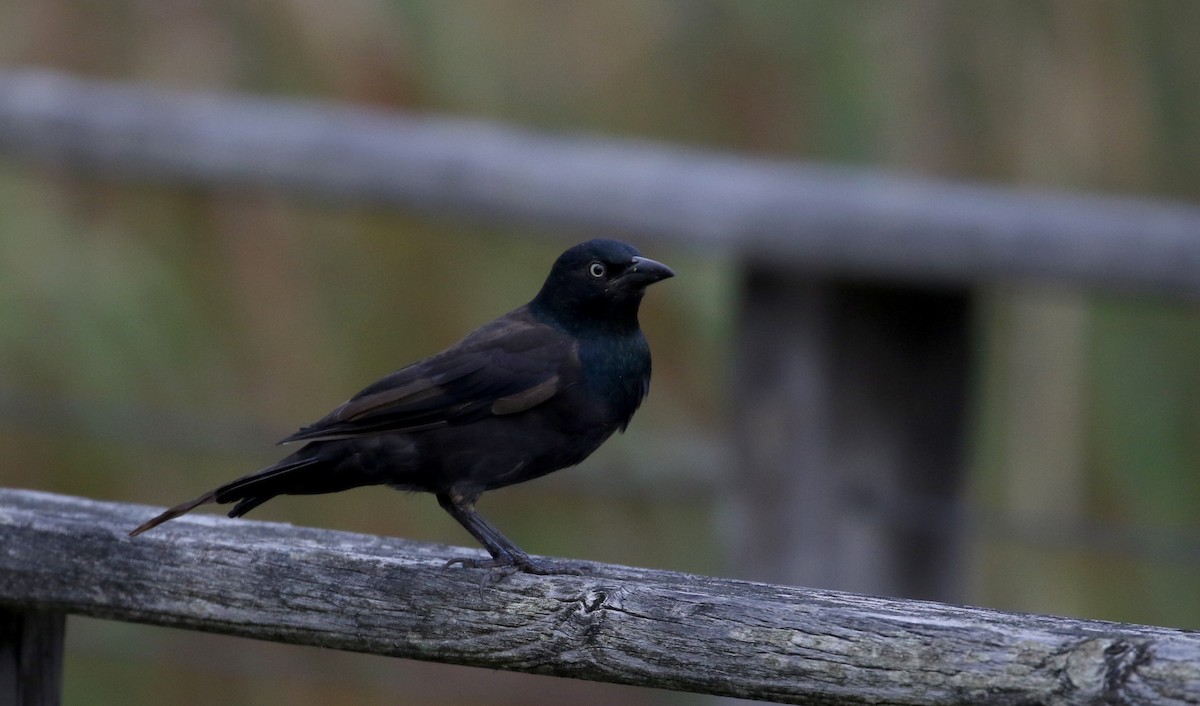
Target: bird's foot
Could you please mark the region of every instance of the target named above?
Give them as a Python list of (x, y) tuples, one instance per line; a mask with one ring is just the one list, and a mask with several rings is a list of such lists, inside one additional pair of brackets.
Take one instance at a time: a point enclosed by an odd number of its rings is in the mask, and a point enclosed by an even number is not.
[(444, 567), (460, 566), (469, 569), (474, 568), (489, 569), (482, 579), (480, 586), (481, 597), (486, 587), (516, 573), (528, 573), (538, 575), (583, 575), (584, 571), (581, 565), (541, 560), (536, 560), (524, 553), (514, 553), (486, 559), (463, 558), (453, 559), (447, 562)]

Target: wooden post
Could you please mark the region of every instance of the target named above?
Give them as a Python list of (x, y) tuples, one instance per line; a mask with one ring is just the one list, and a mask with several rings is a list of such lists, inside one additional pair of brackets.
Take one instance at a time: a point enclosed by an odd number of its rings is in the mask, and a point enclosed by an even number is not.
[(940, 290), (807, 279), (791, 270), (751, 265), (744, 277), (733, 401), (739, 458), (732, 488), (735, 570), (747, 578), (877, 594), (950, 601), (962, 599), (960, 543), (956, 530), (962, 517), (959, 501), (963, 464), (969, 335), (969, 296), (961, 289)]
[(65, 614), (35, 611), (22, 612), (0, 608), (0, 703), (16, 706), (57, 706), (61, 701), (63, 650)]

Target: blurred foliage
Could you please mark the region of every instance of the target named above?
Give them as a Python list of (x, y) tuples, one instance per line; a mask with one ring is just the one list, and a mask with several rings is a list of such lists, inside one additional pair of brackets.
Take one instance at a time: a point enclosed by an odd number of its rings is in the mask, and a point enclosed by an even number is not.
[[(222, 2), (183, 0), (8, 0), (0, 5), (0, 66), (32, 65), (164, 86), (248, 91), (496, 119), (552, 131), (587, 131), (1025, 186), (1144, 194), (1194, 200), (1200, 195), (1199, 4), (1189, 0), (1152, 2), (719, 0), (564, 3), (545, 0), (393, 0)], [(259, 191), (194, 191), (107, 184), (0, 160), (0, 484), (156, 504), (171, 503), (274, 459), (270, 441), (311, 420), (376, 376), (447, 345), (472, 327), (528, 299), (568, 237), (485, 229), (368, 210), (338, 209)], [(1200, 321), (1193, 306), (1052, 291), (996, 289), (983, 298), (973, 496), (980, 509), (1029, 527), (1124, 526), (1150, 532), (1138, 547), (1195, 543), (1200, 485)], [(488, 514), (532, 551), (693, 571), (722, 571), (714, 498), (719, 473), (736, 264), (694, 252), (654, 252), (683, 275), (650, 294), (643, 319), (656, 356), (654, 393), (629, 432), (580, 468), (484, 500)], [(479, 702), (665, 703), (693, 701), (685, 696), (355, 656), (73, 619), (67, 668), (68, 703), (304, 703)], [(972, 539), (973, 603), (1200, 628), (1200, 568), (1193, 553), (1119, 551), (1102, 537), (1085, 548), (983, 535)], [(271, 502), (258, 517), (457, 543), (467, 540), (429, 499), (375, 491)]]

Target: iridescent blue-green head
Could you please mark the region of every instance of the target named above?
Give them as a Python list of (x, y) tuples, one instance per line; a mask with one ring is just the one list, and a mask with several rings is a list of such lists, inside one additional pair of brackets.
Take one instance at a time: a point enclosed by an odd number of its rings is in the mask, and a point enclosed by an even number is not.
[(596, 239), (574, 246), (563, 253), (555, 262), (542, 288), (529, 306), (535, 315), (570, 331), (636, 329), (638, 309), (646, 288), (653, 283), (674, 276), (674, 272), (664, 264), (641, 256), (638, 250), (629, 244), (614, 240)]

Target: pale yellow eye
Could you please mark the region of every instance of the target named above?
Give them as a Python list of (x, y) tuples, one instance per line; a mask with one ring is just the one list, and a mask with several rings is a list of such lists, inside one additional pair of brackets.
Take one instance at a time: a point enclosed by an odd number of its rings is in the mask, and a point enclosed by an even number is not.
[(589, 274), (594, 278), (602, 278), (606, 273), (606, 268), (601, 262), (592, 262), (589, 267)]

